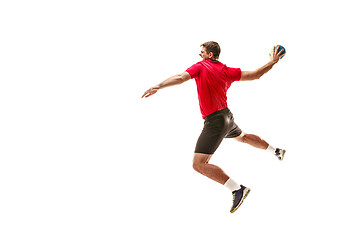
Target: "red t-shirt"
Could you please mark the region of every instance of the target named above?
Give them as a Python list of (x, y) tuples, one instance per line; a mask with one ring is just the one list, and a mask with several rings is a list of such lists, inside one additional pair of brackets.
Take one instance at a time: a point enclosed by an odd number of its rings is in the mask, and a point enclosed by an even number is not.
[(224, 64), (218, 61), (212, 60), (203, 60), (203, 61), (196, 63), (186, 70), (191, 76), (191, 78), (195, 78), (197, 86), (198, 96), (201, 113), (203, 118), (212, 113), (227, 107), (227, 91), (233, 82), (240, 80), (241, 76), (241, 68), (232, 68), (228, 67)]

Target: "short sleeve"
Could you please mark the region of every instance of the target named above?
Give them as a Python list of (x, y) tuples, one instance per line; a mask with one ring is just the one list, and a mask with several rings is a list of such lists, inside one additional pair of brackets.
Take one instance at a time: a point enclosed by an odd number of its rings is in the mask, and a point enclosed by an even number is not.
[(194, 64), (185, 71), (188, 72), (190, 74), (191, 78), (195, 78), (199, 76), (201, 65), (197, 63), (195, 64)]
[(239, 68), (231, 68), (229, 66), (228, 70), (228, 73), (230, 76), (233, 82), (234, 81), (239, 81), (241, 78), (241, 69)]

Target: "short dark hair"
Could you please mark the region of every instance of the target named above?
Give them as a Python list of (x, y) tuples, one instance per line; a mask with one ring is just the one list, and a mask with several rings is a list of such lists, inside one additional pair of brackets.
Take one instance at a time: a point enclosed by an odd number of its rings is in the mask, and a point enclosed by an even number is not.
[(221, 51), (220, 47), (218, 43), (214, 41), (210, 41), (206, 42), (199, 46), (204, 47), (205, 47), (207, 52), (209, 53), (212, 52), (214, 56), (215, 59), (218, 59)]

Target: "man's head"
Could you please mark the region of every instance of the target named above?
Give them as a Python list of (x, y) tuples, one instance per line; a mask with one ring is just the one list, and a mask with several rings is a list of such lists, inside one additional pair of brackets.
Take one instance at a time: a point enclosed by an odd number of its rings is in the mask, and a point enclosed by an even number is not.
[(206, 42), (199, 46), (203, 47), (202, 48), (201, 53), (199, 54), (202, 59), (203, 57), (203, 60), (207, 60), (211, 59), (215, 60), (218, 59), (221, 51), (220, 47), (218, 43), (213, 41), (208, 41), (210, 42)]

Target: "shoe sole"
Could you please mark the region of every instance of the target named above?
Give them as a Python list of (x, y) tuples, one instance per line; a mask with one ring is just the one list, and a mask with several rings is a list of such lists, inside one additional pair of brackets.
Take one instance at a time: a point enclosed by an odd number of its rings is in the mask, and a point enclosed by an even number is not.
[(241, 205), (249, 193), (250, 193), (251, 189), (249, 188), (245, 188), (244, 192), (244, 196), (237, 207), (229, 212), (234, 213)]
[(282, 153), (280, 161), (282, 161), (284, 158), (284, 156), (286, 152), (286, 150), (283, 150), (283, 153)]

